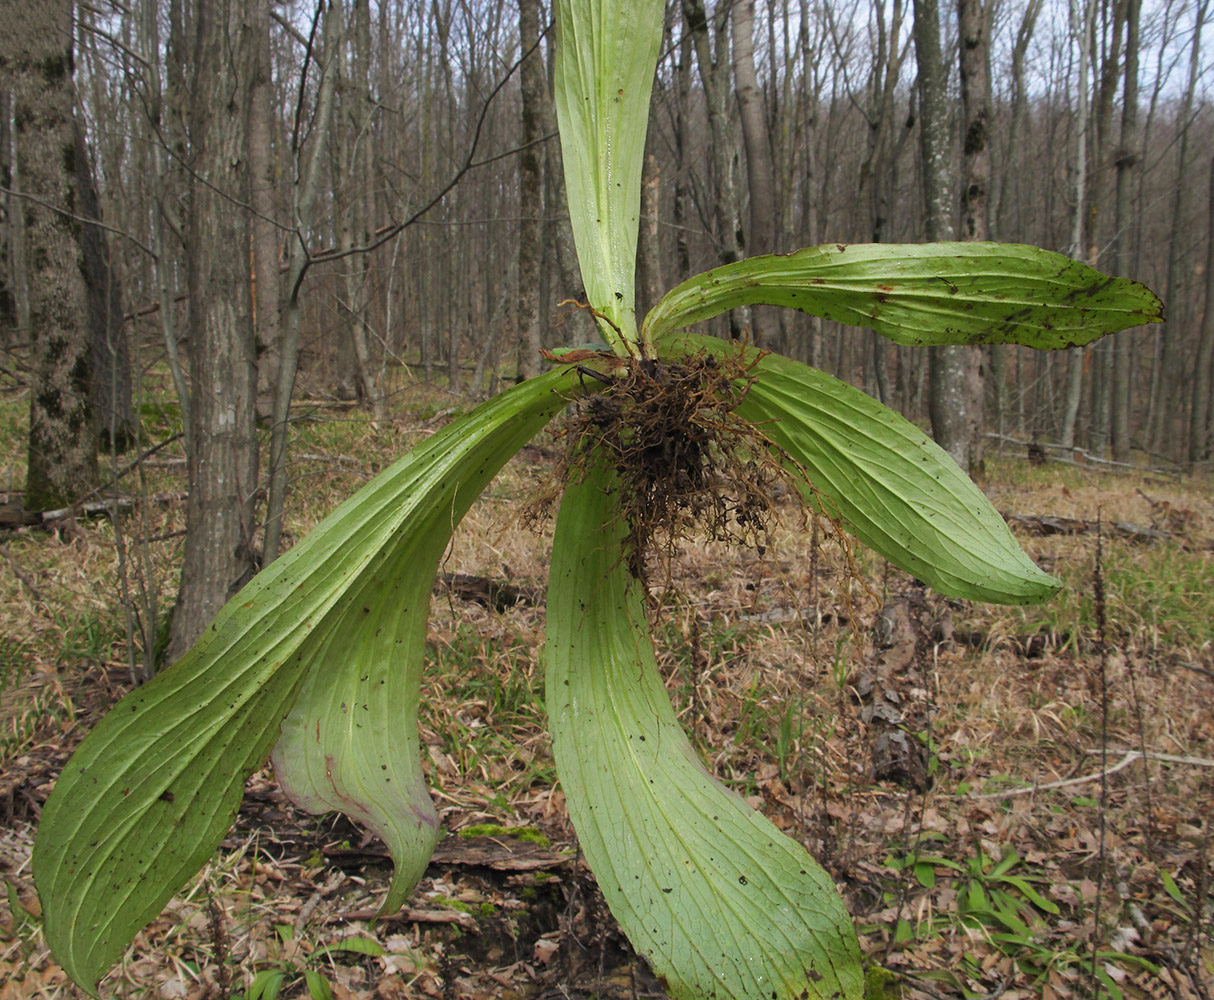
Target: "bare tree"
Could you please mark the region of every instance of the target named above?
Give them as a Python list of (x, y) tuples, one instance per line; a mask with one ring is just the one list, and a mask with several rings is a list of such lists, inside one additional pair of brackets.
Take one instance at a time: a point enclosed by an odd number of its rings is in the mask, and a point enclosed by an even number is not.
[(191, 384), (192, 446), (188, 459), (189, 488), (185, 558), (166, 656), (175, 660), (190, 647), (228, 598), (257, 571), (254, 543), (258, 458), (255, 412), (257, 382), (249, 265), (247, 126), (249, 94), (256, 65), (256, 47), (246, 5), (238, 0), (212, 0), (195, 11), (195, 63), (190, 111), (191, 175), (187, 261), (190, 313), (188, 353)]
[[(1116, 158), (1116, 179), (1114, 227), (1112, 246), (1117, 274), (1130, 277), (1135, 270), (1134, 242), (1129, 231), (1133, 216), (1131, 201), (1137, 175), (1141, 169), (1138, 120), (1139, 100), (1139, 38), (1141, 15), (1141, 0), (1126, 0), (1126, 45), (1120, 143)], [(1131, 392), (1130, 355), (1134, 341), (1132, 332), (1114, 334), (1110, 414), (1111, 455), (1115, 461), (1128, 462), (1131, 454), (1131, 419), (1133, 402)]]
[[(1178, 442), (1169, 442), (1169, 433), (1175, 429), (1184, 394), (1162, 388), (1179, 386), (1183, 381), (1182, 360), (1183, 310), (1176, 308), (1182, 281), (1183, 247), (1179, 239), (1168, 241), (1166, 283), (1163, 299), (1171, 305), (1162, 330), (1156, 334), (1156, 361), (1152, 375), (1152, 399), (1157, 403), (1148, 417), (1150, 450), (1179, 454)], [(1212, 0), (1199, 0), (1194, 9), (1193, 27), (1190, 45), (1188, 75), (1178, 114), (1179, 141), (1171, 206), (1171, 224), (1178, 231), (1189, 215), (1189, 198), (1193, 185), (1187, 180), (1190, 168), (1193, 104), (1202, 70), (1200, 53), (1202, 37)]]
[[(926, 232), (928, 240), (946, 240), (954, 238), (951, 139), (946, 87), (947, 75), (940, 38), (939, 8), (937, 0), (914, 0), (914, 35), (918, 74), (920, 129)], [(969, 382), (970, 352), (965, 347), (947, 346), (930, 349), (929, 372), (929, 407), (934, 438), (963, 469), (970, 469), (973, 456), (974, 431), (980, 416), (975, 414)]]
[[(690, 36), (704, 93), (711, 141), (712, 189), (711, 198), (716, 227), (717, 256), (720, 263), (730, 263), (743, 257), (734, 137), (732, 132), (729, 105), (730, 87), (729, 32), (728, 5), (713, 12), (711, 30), (708, 13), (702, 0), (681, 0), (686, 29)], [(732, 310), (730, 317), (731, 334), (737, 339), (750, 327), (749, 309)]]
[(28, 269), (32, 385), (25, 506), (35, 510), (66, 506), (99, 484), (95, 436), (90, 403), (92, 368), (78, 203), (72, 60), (72, 12), (69, 0), (28, 5), (20, 0), (0, 0), (0, 21), (11, 28), (0, 33), (0, 88), (14, 95), (16, 181), (22, 200)]
[(539, 0), (518, 0), (520, 45), (524, 54), (520, 69), (522, 142), (519, 165), (519, 206), (517, 324), (519, 335), (519, 375), (526, 378), (537, 376), (540, 370), (541, 327), (539, 275), (542, 257), (541, 244), (544, 184), (543, 171), (544, 150), (540, 144), (544, 133), (545, 74), (542, 54), (539, 48), (540, 34)]

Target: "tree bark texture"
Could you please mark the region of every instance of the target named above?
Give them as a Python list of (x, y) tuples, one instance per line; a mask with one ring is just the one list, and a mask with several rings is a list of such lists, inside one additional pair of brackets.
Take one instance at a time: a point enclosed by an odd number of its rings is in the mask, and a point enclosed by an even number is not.
[(256, 47), (240, 0), (212, 0), (197, 9), (195, 63), (190, 119), (192, 159), (187, 258), (190, 311), (188, 355), (191, 376), (192, 448), (188, 458), (189, 490), (184, 564), (167, 655), (173, 661), (191, 646), (227, 599), (257, 571), (254, 543), (258, 456), (255, 416), (257, 377), (249, 269), (250, 237), (247, 214), (241, 206), (248, 203), (247, 118)]
[(519, 376), (530, 379), (540, 373), (542, 338), (541, 307), (539, 298), (544, 185), (543, 168), (544, 149), (540, 142), (543, 135), (545, 92), (545, 76), (542, 52), (538, 44), (540, 36), (539, 0), (518, 0), (520, 43), (524, 52), (536, 46), (523, 60), (520, 71), (522, 135), (519, 168), (519, 206), (517, 324), (519, 339)]
[[(918, 74), (918, 90), (920, 106), (920, 135), (926, 235), (929, 241), (954, 239), (951, 140), (946, 88), (947, 75), (941, 47), (938, 0), (914, 0), (914, 35)], [(973, 412), (969, 385), (970, 349), (956, 345), (929, 349), (929, 410), (934, 438), (953, 458), (962, 469), (970, 470), (972, 444), (977, 417)]]
[(0, 23), (10, 26), (0, 34), (0, 87), (13, 93), (17, 185), (28, 197), (15, 206), (23, 215), (28, 274), (32, 381), (25, 505), (29, 510), (53, 509), (71, 504), (98, 484), (96, 440), (90, 399), (92, 372), (83, 253), (77, 176), (71, 42), (73, 13), (67, 0), (30, 5), (18, 0), (0, 0)]
[[(1139, 88), (1139, 46), (1141, 11), (1141, 0), (1127, 0), (1126, 19), (1126, 44), (1120, 142), (1116, 158), (1116, 180), (1113, 249), (1116, 271), (1120, 276), (1132, 276), (1136, 263), (1130, 231), (1133, 216), (1132, 197), (1141, 168), (1141, 156), (1138, 120)], [(1135, 335), (1127, 330), (1111, 337), (1113, 353), (1110, 430), (1113, 461), (1128, 462), (1131, 454), (1131, 390), (1130, 355)]]
[(121, 280), (107, 235), (101, 224), (101, 209), (90, 155), (78, 124), (74, 130), (76, 178), (81, 217), (85, 220), (81, 225), (81, 231), (92, 371), (91, 400), (94, 427), (103, 448), (123, 452), (135, 443), (137, 426), (133, 406), (131, 361), (124, 312)]

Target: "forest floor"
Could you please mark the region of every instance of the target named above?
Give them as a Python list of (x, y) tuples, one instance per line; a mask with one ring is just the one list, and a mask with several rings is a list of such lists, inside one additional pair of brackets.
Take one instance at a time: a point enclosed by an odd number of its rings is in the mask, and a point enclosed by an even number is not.
[[(863, 549), (849, 554), (827, 531), (804, 531), (794, 509), (763, 554), (708, 543), (685, 546), (653, 591), (659, 658), (675, 708), (712, 771), (813, 852), (832, 874), (853, 915), (867, 959), (891, 972), (890, 997), (1140, 997), (1212, 1000), (1214, 974), (1214, 508), (1208, 483), (992, 455), (983, 487), (1034, 557), (1068, 584), (1065, 593), (1041, 608), (1004, 608), (940, 599)], [(287, 803), (267, 770), (252, 776), (238, 822), (211, 862), (138, 937), (101, 989), (106, 997), (204, 998), (633, 998), (665, 995), (617, 930), (578, 851), (545, 735), (541, 650), (550, 531), (521, 531), (517, 514), (556, 458), (553, 443), (541, 438), (510, 464), (458, 532), (435, 592), (421, 715), (422, 755), (447, 834), (404, 912), (372, 922), (390, 871), (383, 848), (342, 818), (306, 816)], [(0, 999), (79, 997), (44, 945), (28, 860), (39, 811), (72, 747), (131, 682), (129, 629), (170, 605), (182, 546), (184, 465), (170, 446), (119, 486), (137, 501), (123, 519), (79, 518), (0, 534), (0, 871), (9, 889), (0, 907)], [(405, 396), (393, 424), (376, 426), (358, 412), (317, 401), (296, 409), (291, 532), (297, 537), (410, 443), (440, 427), (459, 403), (432, 391)], [(23, 481), (22, 401), (15, 392), (0, 402), (0, 488)], [(174, 430), (174, 407), (148, 404), (143, 415), (152, 441)]]

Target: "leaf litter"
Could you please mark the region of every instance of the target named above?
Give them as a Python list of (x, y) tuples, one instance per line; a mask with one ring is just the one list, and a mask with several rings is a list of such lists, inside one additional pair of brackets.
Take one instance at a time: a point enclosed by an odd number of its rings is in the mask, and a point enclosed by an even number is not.
[[(1091, 595), (1096, 543), (1089, 534), (1022, 537), (1032, 556), (1068, 582), (1066, 594), (1043, 608), (998, 608), (940, 599), (862, 548), (852, 552), (825, 526), (806, 526), (778, 480), (757, 479), (772, 513), (761, 545), (683, 539), (668, 547), (664, 586), (652, 586), (660, 658), (678, 714), (714, 773), (811, 850), (834, 876), (856, 920), (868, 958), (888, 969), (905, 997), (1130, 997), (1210, 998), (1214, 969), (1211, 815), (1214, 811), (1214, 640), (1209, 617), (1211, 505), (1199, 487), (993, 459), (988, 492), (1005, 513), (1146, 524), (1179, 536), (1143, 544), (1113, 537), (1102, 540), (1108, 626), (1102, 644)], [(208, 868), (140, 935), (104, 989), (108, 995), (192, 999), (243, 995), (276, 981), (281, 996), (383, 997), (644, 997), (661, 991), (618, 931), (577, 852), (548, 749), (542, 710), (542, 608), (526, 601), (501, 609), (437, 587), (420, 726), (429, 780), (448, 834), (407, 909), (389, 919), (371, 920), (390, 872), (383, 847), (341, 817), (309, 817), (291, 808), (264, 770), (251, 779), (239, 821)], [(129, 681), (122, 630), (89, 635), (88, 622), (121, 620), (114, 591), (94, 584), (114, 576), (116, 548), (108, 521), (85, 521), (51, 535), (24, 530), (5, 539), (6, 552), (37, 592), (14, 573), (4, 579), (5, 670), (0, 862), (9, 892), (0, 906), (0, 998), (77, 996), (42, 944), (28, 858), (39, 807), (73, 745)], [(520, 502), (551, 477), (561, 444), (543, 439), (523, 451), (470, 515), (441, 567), (446, 580), (463, 575), (542, 594), (550, 535), (518, 529)], [(345, 459), (298, 470), (298, 535), (382, 464), (385, 451), (428, 431), (417, 419), (328, 437)], [(146, 503), (140, 527), (162, 572), (153, 585), (170, 598), (181, 505)], [(165, 468), (159, 481), (179, 489), (179, 469)], [(459, 830), (488, 826), (495, 833), (464, 839)], [(611, 422), (588, 410), (600, 434)], [(84, 612), (65, 629), (66, 608)]]

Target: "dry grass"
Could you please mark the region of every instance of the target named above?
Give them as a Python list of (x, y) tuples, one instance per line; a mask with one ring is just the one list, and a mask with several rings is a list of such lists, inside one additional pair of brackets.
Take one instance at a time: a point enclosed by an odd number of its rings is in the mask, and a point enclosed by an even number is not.
[[(1166, 483), (994, 459), (987, 491), (1001, 511), (1168, 526), (1175, 540), (1148, 546), (1106, 537), (1102, 554), (1108, 643), (1102, 656), (1093, 591), (1094, 535), (1024, 538), (1027, 549), (1068, 584), (1067, 592), (1045, 608), (1005, 609), (933, 598), (870, 554), (803, 530), (791, 505), (761, 551), (709, 542), (683, 546), (653, 590), (656, 637), (673, 702), (712, 770), (822, 858), (844, 891), (870, 957), (903, 976), (908, 996), (1080, 997), (1090, 995), (1092, 947), (1129, 953), (1153, 965), (1103, 958), (1097, 965), (1125, 995), (1208, 999), (1214, 975), (1211, 826), (1214, 800), (1214, 640), (1210, 541), (1214, 512), (1203, 483)], [(266, 774), (254, 777), (244, 818), (207, 869), (138, 939), (104, 988), (112, 996), (198, 999), (240, 991), (281, 971), (284, 996), (306, 996), (320, 977), (336, 997), (632, 996), (654, 989), (607, 920), (583, 866), (558, 851), (574, 843), (548, 749), (542, 706), (542, 608), (522, 604), (501, 613), (437, 593), (420, 729), (435, 797), (449, 830), (484, 822), (540, 828), (554, 842), (554, 868), (525, 875), (452, 862), (433, 865), (409, 905), (424, 916), (371, 925), (363, 918), (386, 879), (382, 857), (349, 824), (291, 814)], [(0, 541), (14, 572), (0, 576), (0, 635), (5, 635), (4, 770), (13, 777), (51, 747), (76, 740), (127, 668), (126, 622), (113, 524), (96, 519), (54, 533), (22, 531)], [(390, 426), (375, 428), (355, 411), (319, 408), (296, 424), (293, 467), (292, 530), (297, 538), (376, 470), (440, 424), (447, 397), (417, 392)], [(523, 502), (550, 473), (558, 447), (543, 437), (514, 460), (463, 524), (441, 568), (543, 590), (551, 536), (520, 529)], [(75, 996), (41, 942), (28, 866), (32, 814), (17, 815), (0, 834), (0, 864), (15, 893), (0, 908), (0, 998)], [(163, 609), (174, 594), (182, 504), (141, 502), (121, 526), (130, 540), (145, 538), (144, 585)], [(1011, 869), (1058, 911), (1037, 908), (1013, 885), (1001, 886), (1031, 933), (1021, 944), (965, 906), (975, 885), (996, 892), (992, 861), (1016, 851)], [(146, 496), (182, 490), (182, 467), (147, 469)], [(1102, 739), (1112, 766), (1130, 749), (1147, 754), (1100, 781)], [(340, 949), (351, 938), (373, 941), (380, 955)], [(0, 460), (16, 476), (15, 445)], [(881, 628), (881, 609), (905, 608)]]

